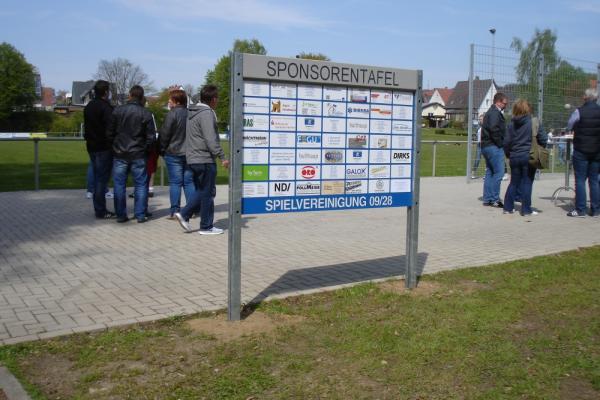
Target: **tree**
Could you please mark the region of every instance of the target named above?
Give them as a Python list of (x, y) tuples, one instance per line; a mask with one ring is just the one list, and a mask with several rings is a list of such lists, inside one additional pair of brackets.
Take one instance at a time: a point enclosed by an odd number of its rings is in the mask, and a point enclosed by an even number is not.
[(94, 77), (96, 79), (102, 79), (115, 84), (118, 96), (123, 98), (127, 96), (131, 87), (135, 85), (143, 86), (147, 92), (154, 90), (152, 86), (152, 81), (150, 81), (148, 76), (139, 65), (135, 65), (128, 59), (118, 58), (110, 61), (106, 60), (101, 60), (98, 65), (98, 69)]
[(230, 70), (231, 54), (234, 52), (264, 55), (268, 54), (265, 48), (257, 39), (245, 40), (236, 39), (231, 50), (226, 55), (222, 56), (212, 70), (207, 71), (205, 79), (205, 84), (215, 84), (219, 89), (219, 101), (216, 109), (216, 113), (220, 129), (225, 129), (229, 123), (229, 103), (230, 81)]
[(13, 111), (18, 110), (20, 111), (30, 109), (36, 99), (35, 88), (35, 76), (34, 67), (27, 62), (23, 54), (10, 44), (3, 42), (0, 46), (0, 120), (4, 120), (10, 116)]
[(313, 60), (324, 61), (331, 61), (329, 57), (321, 53), (304, 52), (300, 52), (296, 57), (296, 58)]
[(520, 84), (534, 84), (538, 71), (539, 61), (542, 55), (544, 56), (544, 74), (546, 75), (557, 68), (561, 60), (555, 48), (557, 37), (556, 33), (548, 29), (541, 31), (536, 28), (532, 39), (525, 46), (520, 38), (514, 37), (510, 47), (520, 53), (519, 63), (516, 70), (517, 75), (517, 79)]

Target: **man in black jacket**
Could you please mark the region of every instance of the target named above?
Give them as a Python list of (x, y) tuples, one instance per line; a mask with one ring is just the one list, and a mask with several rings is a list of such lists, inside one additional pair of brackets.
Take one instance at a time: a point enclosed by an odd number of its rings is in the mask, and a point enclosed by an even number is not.
[(93, 192), (93, 205), (96, 218), (101, 219), (105, 219), (114, 218), (115, 214), (107, 210), (105, 195), (112, 168), (113, 160), (110, 141), (106, 134), (107, 129), (113, 109), (108, 100), (110, 91), (109, 82), (102, 80), (98, 80), (94, 86), (94, 99), (89, 102), (85, 107), (83, 113), (84, 117), (85, 137), (87, 150), (90, 158), (93, 174), (94, 187)]
[(585, 217), (587, 208), (586, 193), (586, 179), (589, 185), (590, 195), (590, 215), (594, 217), (600, 216), (600, 187), (599, 183), (600, 157), (600, 107), (597, 103), (598, 93), (596, 89), (586, 89), (584, 96), (584, 104), (573, 112), (567, 124), (567, 131), (574, 131), (572, 160), (575, 177), (575, 209), (566, 214), (570, 217)]
[(500, 199), (500, 189), (502, 178), (504, 174), (504, 158), (503, 143), (506, 130), (506, 126), (503, 111), (506, 107), (508, 102), (507, 96), (499, 92), (493, 98), (493, 104), (484, 116), (482, 127), (481, 147), (481, 152), (486, 162), (486, 171), (483, 189), (483, 205), (503, 208), (503, 204)]
[(128, 222), (126, 203), (126, 182), (130, 170), (132, 174), (135, 188), (134, 213), (138, 222), (142, 223), (148, 220), (146, 213), (148, 193), (147, 182), (146, 159), (149, 151), (155, 140), (156, 132), (153, 116), (144, 106), (144, 90), (140, 85), (135, 85), (130, 89), (128, 102), (124, 105), (117, 107), (114, 111), (108, 129), (107, 134), (112, 142), (114, 161), (113, 173), (115, 210), (117, 215), (117, 222)]

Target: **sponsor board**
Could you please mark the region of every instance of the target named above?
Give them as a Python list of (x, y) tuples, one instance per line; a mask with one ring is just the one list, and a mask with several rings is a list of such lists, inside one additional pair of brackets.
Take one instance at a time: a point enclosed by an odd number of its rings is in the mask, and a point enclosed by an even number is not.
[(243, 154), (244, 164), (268, 164), (269, 154), (269, 150), (267, 149), (243, 148)]
[(392, 163), (411, 163), (412, 157), (412, 151), (408, 150), (392, 150)]
[(297, 130), (300, 132), (321, 132), (321, 117), (312, 117), (314, 116), (308, 117), (302, 116), (297, 118)]
[(343, 134), (332, 134), (324, 133), (322, 136), (323, 147), (326, 148), (344, 148), (345, 146), (345, 135)]
[(337, 87), (325, 86), (323, 92), (323, 96), (324, 100), (336, 101), (345, 102), (347, 98), (347, 89), (344, 87)]
[(370, 123), (370, 132), (373, 133), (383, 133), (387, 134), (391, 133), (391, 131), (392, 121), (388, 120), (383, 120), (380, 119), (376, 120), (371, 120)]
[(370, 179), (368, 182), (368, 192), (371, 193), (388, 193), (390, 190), (390, 180), (388, 179)]
[(321, 135), (319, 134), (306, 134), (298, 133), (297, 136), (297, 146), (300, 147), (321, 147)]
[(390, 148), (391, 140), (391, 136), (385, 135), (371, 135), (369, 140), (371, 149), (372, 148), (381, 149), (388, 149)]
[(325, 150), (327, 151), (323, 151), (323, 158), (322, 162), (327, 164), (331, 164), (344, 163), (344, 150)]
[(243, 165), (242, 176), (243, 181), (267, 181), (269, 178), (269, 165)]
[(269, 100), (266, 98), (244, 97), (243, 108), (243, 112), (252, 114), (255, 113), (259, 113), (268, 114), (269, 110)]
[(390, 178), (390, 165), (370, 165), (369, 168), (369, 178)]
[(243, 131), (243, 147), (269, 147), (269, 132), (253, 132)]
[(323, 118), (323, 132), (345, 132), (346, 128), (346, 120), (344, 119), (332, 118)]
[(321, 169), (320, 165), (297, 165), (296, 168), (296, 180), (317, 180), (321, 179)]
[(274, 149), (272, 148), (269, 153), (270, 164), (295, 164), (295, 149)]
[(347, 180), (345, 183), (345, 193), (348, 194), (358, 194), (367, 193), (368, 191), (368, 181), (364, 180)]
[(390, 151), (388, 150), (370, 150), (369, 153), (369, 162), (372, 163), (385, 163), (389, 164), (390, 162)]
[(412, 134), (413, 127), (412, 122), (413, 121), (393, 121), (392, 124), (392, 134)]
[(274, 197), (283, 196), (293, 196), (295, 193), (295, 181), (282, 182), (269, 182), (269, 195)]
[(250, 96), (269, 97), (269, 83), (265, 82), (249, 81), (244, 81), (244, 92), (245, 96)]
[(295, 165), (271, 165), (269, 168), (269, 180), (275, 181), (286, 180), (293, 180), (295, 177)]
[(322, 179), (345, 179), (345, 166), (343, 165), (335, 165), (325, 164), (327, 165), (322, 165)]
[(346, 103), (328, 102), (324, 102), (323, 105), (323, 115), (329, 117), (346, 117), (347, 108)]
[(244, 182), (242, 191), (243, 193), (243, 197), (247, 198), (256, 197), (268, 197), (268, 183), (264, 182), (248, 183)]
[(321, 157), (321, 149), (297, 149), (296, 163), (303, 164), (316, 164), (320, 163)]
[(370, 99), (371, 103), (390, 104), (392, 103), (392, 93), (391, 91), (379, 90), (371, 90)]
[(368, 143), (368, 139), (366, 135), (348, 135), (348, 143), (347, 147), (349, 148), (356, 149), (366, 148)]
[(357, 119), (352, 119), (348, 118), (346, 122), (347, 130), (348, 133), (369, 133), (369, 120)]
[(345, 182), (342, 180), (338, 181), (323, 181), (322, 184), (322, 194), (325, 195), (331, 195), (344, 194), (345, 190)]
[(358, 105), (349, 104), (346, 109), (347, 115), (350, 118), (369, 118), (369, 106), (366, 104), (362, 105), (356, 104)]
[(394, 178), (410, 178), (411, 176), (411, 168), (412, 168), (410, 164), (392, 164), (391, 167), (391, 177)]
[(359, 103), (367, 103), (369, 100), (370, 94), (370, 90), (350, 88), (348, 91), (348, 95), (349, 99), (350, 102)]
[(412, 136), (400, 136), (396, 135), (392, 137), (392, 148), (395, 149), (412, 149)]
[(347, 165), (345, 171), (345, 175), (346, 179), (354, 179), (367, 178), (368, 176), (368, 165)]
[(319, 85), (313, 85), (299, 84), (298, 87), (298, 99), (318, 100), (322, 100), (322, 87)]
[(296, 98), (296, 84), (291, 84), (271, 83), (271, 92), (270, 94), (272, 98)]
[(295, 147), (296, 136), (295, 133), (271, 132), (270, 135), (270, 147), (276, 147), (274, 148), (281, 147)]
[(289, 116), (270, 116), (270, 129), (273, 131), (296, 131), (296, 118)]
[(368, 161), (368, 151), (366, 150), (346, 150), (346, 163), (350, 164), (354, 164), (367, 163)]
[(413, 93), (393, 91), (393, 104), (398, 105), (408, 105), (412, 106), (413, 104)]
[(272, 99), (270, 107), (271, 114), (295, 115), (297, 110), (296, 105), (296, 101), (288, 99)]
[(298, 100), (298, 107), (297, 105), (298, 115), (321, 116), (321, 102), (317, 101), (303, 100)]
[(398, 193), (411, 192), (411, 180), (409, 179), (392, 179), (391, 182), (390, 188), (390, 192), (394, 193)]
[(392, 117), (392, 106), (384, 105), (371, 105), (370, 113), (370, 117), (372, 118), (385, 119), (391, 119)]
[(296, 182), (296, 194), (300, 196), (301, 195), (317, 195), (321, 194), (321, 182)]
[(269, 117), (266, 115), (260, 115), (244, 114), (243, 121), (243, 126), (244, 130), (263, 130), (265, 131), (269, 129)]
[(393, 119), (395, 119), (412, 120), (413, 112), (413, 108), (408, 106), (395, 106), (394, 104), (392, 114)]

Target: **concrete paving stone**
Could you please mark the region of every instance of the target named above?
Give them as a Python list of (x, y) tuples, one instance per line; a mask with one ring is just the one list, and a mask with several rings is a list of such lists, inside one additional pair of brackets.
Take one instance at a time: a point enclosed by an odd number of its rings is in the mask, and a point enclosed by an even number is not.
[(96, 323), (98, 324), (84, 325), (80, 326), (72, 329), (73, 333), (91, 332), (95, 332), (103, 330), (104, 330), (108, 327), (105, 324), (101, 323)]
[(11, 338), (5, 339), (2, 340), (2, 344), (5, 345), (9, 345), (16, 344), (24, 342), (33, 341), (39, 340), (39, 336), (36, 334), (22, 334), (18, 336), (12, 335), (11, 334)]
[(74, 329), (70, 329), (66, 328), (68, 329), (63, 329), (52, 331), (54, 332), (49, 332), (41, 333), (37, 335), (39, 339), (46, 339), (63, 336), (70, 335), (74, 333)]

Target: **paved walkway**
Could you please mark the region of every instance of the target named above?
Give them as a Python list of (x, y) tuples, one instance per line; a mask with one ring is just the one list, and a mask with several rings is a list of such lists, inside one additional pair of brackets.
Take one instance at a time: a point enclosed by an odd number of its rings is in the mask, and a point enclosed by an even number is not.
[[(168, 195), (164, 188), (150, 203), (156, 219), (145, 224), (98, 221), (92, 218), (92, 206), (81, 190), (0, 193), (0, 342), (6, 344), (157, 319), (175, 315), (224, 308), (226, 304), (227, 272), (227, 234), (210, 237), (183, 233), (177, 222), (168, 220)], [(242, 297), (245, 302), (272, 296), (285, 296), (403, 274), (406, 216), (405, 208), (307, 213), (244, 217)], [(545, 175), (534, 187), (534, 204), (542, 211), (539, 216), (524, 218), (518, 215), (503, 215), (501, 210), (480, 206), (481, 179), (467, 186), (463, 178), (426, 178), (422, 180), (419, 257), (420, 268), (427, 273), (512, 260), (600, 244), (600, 219), (570, 219), (565, 216), (566, 204), (553, 205), (549, 197), (562, 182), (562, 175)], [(227, 227), (227, 187), (219, 187), (216, 202), (216, 226)]]

